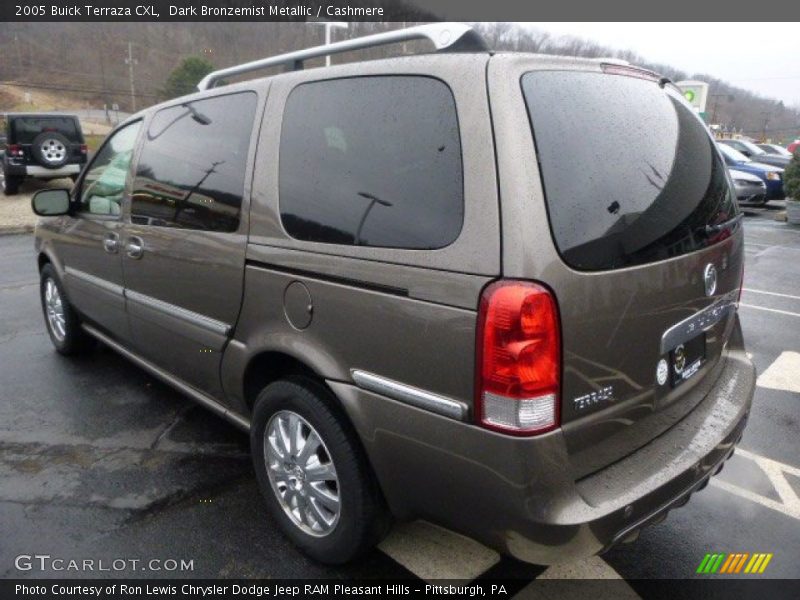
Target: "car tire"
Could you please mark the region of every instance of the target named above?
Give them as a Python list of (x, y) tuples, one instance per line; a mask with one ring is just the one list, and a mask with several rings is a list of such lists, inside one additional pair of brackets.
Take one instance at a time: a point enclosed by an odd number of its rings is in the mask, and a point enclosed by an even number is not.
[[(252, 457), (259, 486), (272, 516), (279, 524), (284, 534), (313, 559), (326, 564), (343, 564), (371, 549), (388, 531), (390, 520), (376, 481), (353, 429), (337, 408), (332, 393), (321, 384), (310, 379), (297, 377), (274, 382), (263, 389), (256, 400), (250, 430)], [(287, 442), (287, 434), (295, 433), (295, 442)], [(308, 443), (313, 450), (304, 452)]]
[(79, 317), (67, 299), (62, 285), (52, 265), (47, 264), (41, 269), (40, 280), (40, 296), (46, 327), (51, 340), (56, 350), (63, 355), (73, 355), (83, 353), (91, 349), (94, 345), (94, 339), (82, 329)]
[(33, 156), (37, 163), (46, 168), (53, 169), (61, 167), (67, 163), (69, 156), (70, 143), (66, 137), (57, 132), (43, 132), (34, 139), (31, 146), (31, 151)]
[(0, 168), (0, 186), (2, 189), (4, 195), (8, 196), (17, 195), (21, 183), (21, 179), (14, 177), (7, 177), (4, 169)]

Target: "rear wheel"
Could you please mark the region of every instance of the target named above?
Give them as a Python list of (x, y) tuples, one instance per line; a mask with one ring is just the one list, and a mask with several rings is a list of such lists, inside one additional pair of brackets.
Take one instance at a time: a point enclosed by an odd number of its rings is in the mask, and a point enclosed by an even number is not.
[(334, 409), (330, 392), (320, 384), (309, 379), (297, 378), (278, 381), (267, 386), (258, 396), (251, 425), (251, 446), (256, 475), (270, 512), (286, 535), (307, 554), (318, 561), (330, 564), (345, 563), (374, 546), (388, 530), (389, 519), (372, 473), (351, 427)]
[(91, 348), (94, 344), (93, 340), (80, 326), (80, 320), (65, 296), (63, 288), (51, 264), (47, 264), (41, 269), (40, 284), (40, 294), (45, 321), (49, 336), (56, 350), (61, 354), (70, 355), (81, 353)]

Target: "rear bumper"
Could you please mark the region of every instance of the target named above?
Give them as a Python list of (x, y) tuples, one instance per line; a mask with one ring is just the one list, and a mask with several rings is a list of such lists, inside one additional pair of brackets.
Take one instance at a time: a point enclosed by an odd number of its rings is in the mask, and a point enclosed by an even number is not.
[(441, 417), (336, 381), (328, 383), (342, 401), (361, 438), (391, 510), (400, 518), (424, 518), (472, 537), (504, 553), (535, 564), (552, 564), (595, 554), (636, 533), (640, 527), (660, 519), (669, 509), (683, 504), (690, 494), (704, 486), (731, 454), (745, 427), (755, 385), (755, 370), (741, 344), (741, 335), (737, 324), (721, 374), (702, 402), (676, 425), (629, 456), (577, 482), (569, 476), (569, 458), (561, 432), (557, 430), (532, 439), (516, 438), (487, 431), (470, 424)]
[(53, 169), (46, 168), (38, 165), (22, 165), (16, 164), (6, 161), (5, 166), (6, 176), (19, 177), (33, 177), (41, 179), (52, 179), (66, 177), (79, 174), (83, 165), (81, 164), (67, 164), (61, 167)]
[(79, 174), (82, 166), (77, 164), (67, 164), (62, 167), (54, 169), (51, 169), (35, 165), (29, 165), (25, 167), (26, 175), (30, 177), (43, 178), (53, 178), (66, 177)]

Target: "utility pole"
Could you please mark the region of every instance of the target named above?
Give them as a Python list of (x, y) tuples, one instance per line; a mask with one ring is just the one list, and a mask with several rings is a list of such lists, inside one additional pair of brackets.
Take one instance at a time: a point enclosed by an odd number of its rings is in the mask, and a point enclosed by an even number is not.
[(22, 57), (20, 47), (18, 34), (14, 33), (14, 40), (16, 49), (17, 57), (17, 76), (18, 78), (22, 77)]
[(761, 114), (764, 118), (761, 137), (761, 142), (766, 142), (766, 135), (767, 129), (771, 116), (770, 112), (762, 112)]
[[(333, 28), (348, 29), (349, 25), (347, 22), (318, 21), (317, 21), (309, 21), (309, 24), (323, 25), (325, 32), (325, 44), (326, 46), (331, 44), (331, 32)], [(331, 63), (330, 55), (326, 55), (325, 62), (326, 67), (330, 67)]]
[(136, 113), (136, 99), (134, 81), (134, 65), (138, 62), (133, 57), (132, 46), (132, 42), (128, 41), (128, 56), (125, 61), (129, 68), (130, 92), (131, 98), (132, 112)]

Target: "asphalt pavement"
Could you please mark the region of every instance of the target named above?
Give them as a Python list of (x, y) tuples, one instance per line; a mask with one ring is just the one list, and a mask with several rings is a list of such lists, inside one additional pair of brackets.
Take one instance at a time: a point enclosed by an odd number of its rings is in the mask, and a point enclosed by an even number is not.
[[(31, 235), (0, 236), (0, 521), (0, 578), (72, 577), (131, 577), (386, 578), (399, 577), (481, 579), (504, 575), (520, 578), (519, 597), (535, 597), (535, 580), (554, 578), (615, 578), (624, 580), (625, 595), (636, 597), (640, 578), (692, 578), (706, 553), (773, 553), (763, 577), (800, 578), (800, 325), (800, 229), (772, 220), (773, 210), (750, 211), (745, 221), (746, 253), (745, 285), (740, 310), (746, 344), (760, 373), (753, 409), (740, 449), (708, 487), (663, 522), (645, 529), (636, 542), (616, 547), (603, 556), (546, 569), (503, 558), (476, 542), (422, 522), (399, 525), (379, 548), (357, 563), (333, 569), (310, 561), (285, 540), (267, 514), (251, 471), (246, 436), (104, 347), (81, 359), (66, 359), (53, 352), (42, 318)], [(19, 569), (18, 555), (47, 554), (65, 559), (142, 560), (117, 570), (88, 572)]]

